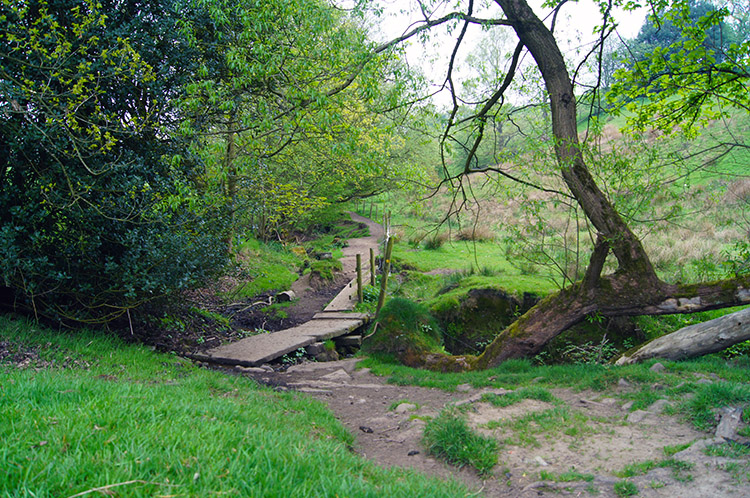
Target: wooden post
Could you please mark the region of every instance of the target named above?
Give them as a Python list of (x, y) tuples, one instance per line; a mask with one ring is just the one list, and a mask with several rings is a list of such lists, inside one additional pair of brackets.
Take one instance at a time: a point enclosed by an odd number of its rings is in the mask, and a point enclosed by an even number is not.
[(374, 286), (375, 284), (375, 266), (374, 249), (370, 247), (369, 251), (370, 255), (370, 285)]
[(361, 255), (359, 252), (356, 256), (357, 283), (357, 294), (358, 302), (361, 303), (363, 302), (362, 271)]
[(369, 216), (367, 217), (372, 218), (372, 211), (373, 207), (373, 203), (371, 200), (370, 205), (369, 212)]
[(381, 286), (376, 313), (378, 314), (384, 303), (387, 286), (388, 277), (390, 270), (390, 259), (394, 241), (393, 237), (389, 237), (388, 242), (386, 247), (384, 265), (381, 281)]

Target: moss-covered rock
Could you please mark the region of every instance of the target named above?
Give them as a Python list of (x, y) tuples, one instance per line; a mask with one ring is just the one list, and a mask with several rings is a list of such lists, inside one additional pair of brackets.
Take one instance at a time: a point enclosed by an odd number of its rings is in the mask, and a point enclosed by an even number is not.
[(537, 296), (526, 292), (521, 296), (515, 296), (497, 288), (472, 288), (462, 296), (451, 296), (451, 299), (440, 299), (432, 309), (439, 321), (444, 331), (444, 343), (446, 350), (453, 354), (477, 353), (482, 351), (486, 345), (494, 339), (496, 335), (535, 304), (538, 300)]
[(375, 325), (375, 332), (363, 342), (362, 350), (371, 353), (393, 354), (402, 363), (410, 363), (415, 358), (420, 358), (427, 353), (443, 353), (442, 340), (439, 325), (426, 306), (401, 298), (393, 298), (387, 302), (380, 312)]

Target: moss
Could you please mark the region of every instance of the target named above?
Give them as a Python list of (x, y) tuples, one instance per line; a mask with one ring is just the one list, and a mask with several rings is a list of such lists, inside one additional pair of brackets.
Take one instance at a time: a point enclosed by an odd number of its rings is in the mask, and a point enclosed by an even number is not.
[(401, 298), (393, 298), (382, 308), (378, 316), (374, 332), (364, 343), (362, 348), (364, 352), (384, 354), (394, 354), (399, 361), (406, 364), (419, 364), (418, 358), (423, 355), (431, 353), (443, 353), (441, 332), (438, 324), (426, 306)]

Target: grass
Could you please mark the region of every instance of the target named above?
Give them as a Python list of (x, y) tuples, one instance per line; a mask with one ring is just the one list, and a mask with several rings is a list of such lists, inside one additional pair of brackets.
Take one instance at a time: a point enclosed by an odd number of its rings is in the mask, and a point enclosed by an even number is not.
[[(197, 368), (179, 357), (154, 353), (150, 349), (88, 332), (54, 332), (22, 320), (0, 317), (0, 340), (14, 344), (34, 359), (26, 370), (0, 364), (0, 469), (0, 496), (65, 497), (107, 486), (106, 492), (129, 497), (173, 496), (458, 496), (466, 493), (457, 483), (432, 480), (404, 471), (384, 470), (350, 452), (353, 438), (322, 404), (303, 395), (276, 392), (262, 387), (245, 378)], [(54, 361), (55, 365), (35, 368)]]
[(491, 394), (486, 394), (482, 397), (482, 401), (488, 402), (494, 406), (499, 407), (505, 407), (510, 406), (526, 399), (532, 399), (550, 403), (560, 404), (561, 402), (545, 388), (536, 386), (521, 388), (503, 395)]
[(750, 448), (749, 446), (732, 441), (727, 441), (726, 443), (708, 446), (704, 450), (705, 455), (716, 456), (734, 459), (746, 458), (746, 457), (750, 456)]
[(688, 462), (671, 459), (666, 459), (661, 461), (649, 460), (626, 465), (623, 470), (615, 473), (618, 477), (626, 478), (638, 476), (646, 474), (652, 470), (658, 468), (671, 468), (674, 478), (680, 481), (691, 481), (692, 477), (688, 472), (693, 468), (693, 464)]
[(557, 482), (577, 482), (575, 481), (593, 482), (595, 476), (592, 474), (581, 473), (574, 470), (560, 473), (554, 473), (542, 470), (540, 473), (540, 480), (543, 480)]
[(546, 438), (551, 438), (561, 434), (576, 437), (582, 434), (589, 433), (593, 430), (587, 425), (588, 417), (570, 409), (566, 406), (557, 406), (543, 411), (530, 412), (516, 418), (505, 420), (492, 421), (487, 424), (488, 429), (503, 429), (507, 437), (504, 442), (514, 445), (538, 447), (542, 446), (536, 436), (542, 435)]
[(629, 481), (621, 481), (614, 484), (614, 491), (616, 496), (621, 497), (635, 496), (639, 494), (637, 486), (633, 483)]
[(461, 467), (468, 465), (476, 469), (483, 476), (488, 476), (497, 463), (499, 447), (497, 441), (493, 438), (481, 436), (470, 429), (466, 421), (458, 411), (449, 408), (444, 410), (436, 417), (427, 423), (424, 430), (423, 442), (429, 453), (450, 463)]

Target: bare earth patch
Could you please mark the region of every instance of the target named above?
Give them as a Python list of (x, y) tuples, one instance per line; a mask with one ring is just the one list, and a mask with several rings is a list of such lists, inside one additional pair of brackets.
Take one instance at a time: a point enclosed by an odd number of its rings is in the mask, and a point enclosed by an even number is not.
[[(348, 429), (357, 436), (355, 451), (385, 466), (407, 467), (426, 474), (459, 479), (484, 496), (531, 497), (554, 495), (616, 497), (615, 486), (619, 481), (631, 481), (637, 488), (639, 497), (697, 497), (750, 496), (750, 463), (747, 458), (736, 460), (706, 455), (701, 449), (714, 442), (712, 435), (697, 431), (676, 418), (657, 412), (632, 413), (622, 408), (624, 401), (617, 397), (617, 389), (606, 394), (559, 389), (551, 390), (559, 401), (555, 403), (527, 400), (505, 407), (496, 407), (480, 399), (483, 392), (493, 392), (502, 395), (504, 390), (464, 388), (452, 393), (433, 388), (393, 385), (363, 369), (355, 369), (356, 359), (328, 363), (308, 363), (290, 367), (286, 372), (252, 371), (244, 373), (265, 384), (306, 393), (325, 402)], [(491, 478), (482, 480), (473, 469), (452, 467), (428, 455), (420, 442), (426, 421), (451, 404), (461, 405), (471, 426), (480, 432), (496, 437), (502, 445), (498, 463)], [(614, 475), (629, 465), (651, 461), (662, 462), (670, 458), (681, 463), (651, 469), (643, 475), (621, 478)], [(532, 420), (519, 429), (516, 425), (530, 419), (533, 414), (552, 417), (552, 426), (543, 428)], [(672, 457), (665, 455), (664, 448), (692, 444)], [(563, 482), (571, 472), (586, 476), (586, 480)], [(563, 414), (558, 422), (553, 419), (556, 414)]]

